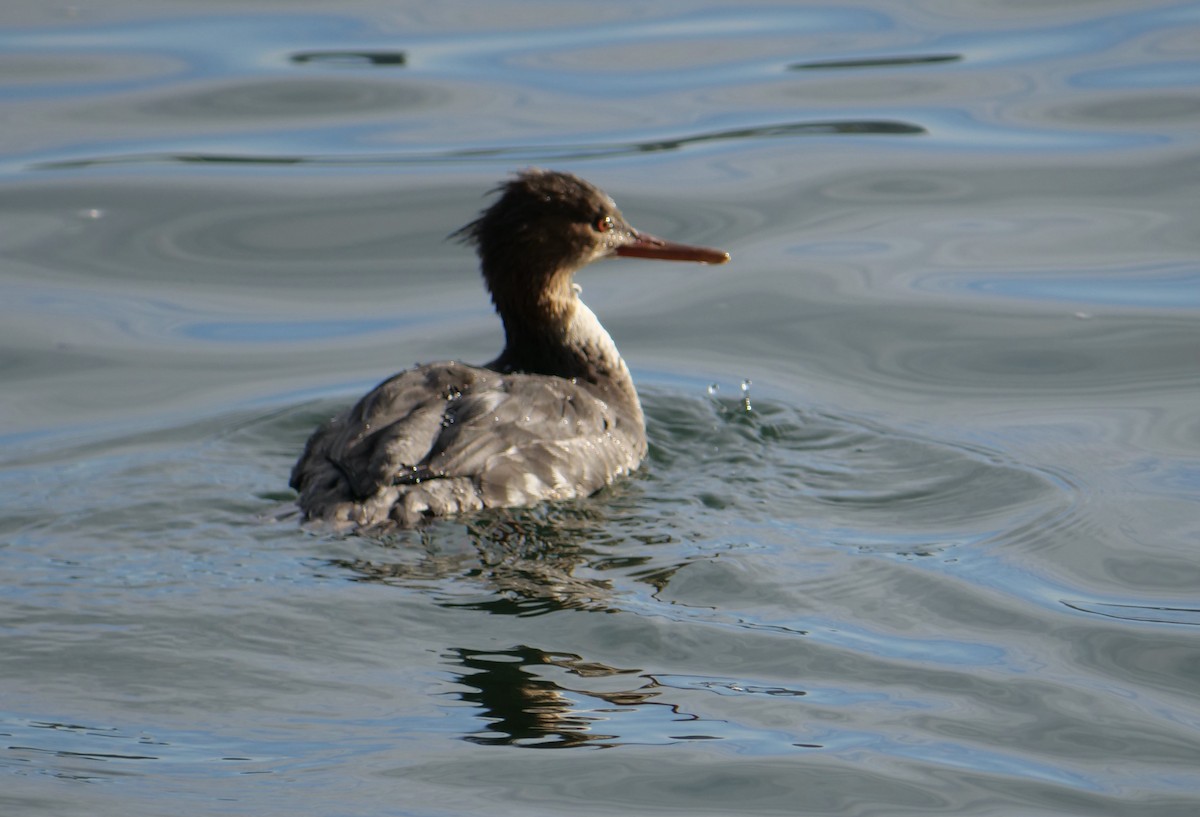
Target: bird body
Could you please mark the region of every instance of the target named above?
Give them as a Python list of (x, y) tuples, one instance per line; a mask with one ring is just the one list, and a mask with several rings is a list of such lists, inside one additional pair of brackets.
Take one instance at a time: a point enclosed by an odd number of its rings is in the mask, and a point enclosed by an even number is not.
[(639, 466), (647, 448), (642, 411), (630, 373), (609, 334), (578, 296), (574, 271), (595, 259), (618, 254), (722, 264), (729, 256), (719, 251), (662, 241), (630, 228), (609, 197), (571, 174), (530, 170), (501, 188), (503, 196), (457, 235), (477, 245), (484, 276), (505, 327), (507, 345), (498, 358), (482, 367), (455, 362), (426, 363), (385, 380), (348, 410), (329, 420), (311, 436), (290, 480), (305, 516), (344, 529), (415, 526), (424, 520), (495, 507), (512, 507), (589, 495)]

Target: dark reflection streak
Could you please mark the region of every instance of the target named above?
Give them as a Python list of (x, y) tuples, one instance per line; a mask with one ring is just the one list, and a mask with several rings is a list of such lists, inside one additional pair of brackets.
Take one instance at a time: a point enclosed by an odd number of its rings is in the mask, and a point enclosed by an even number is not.
[(386, 155), (309, 156), (259, 156), (206, 153), (166, 154), (145, 154), (33, 163), (29, 168), (35, 170), (75, 169), (92, 166), (164, 162), (215, 164), (292, 165), (394, 165), (436, 162), (488, 161), (508, 157), (536, 160), (576, 160), (673, 151), (704, 143), (738, 140), (814, 135), (923, 135), (929, 133), (924, 127), (906, 122), (886, 120), (831, 120), (734, 129), (678, 138), (629, 143), (569, 146), (558, 145), (487, 148), (473, 148), (425, 153)]
[(356, 67), (366, 65), (370, 66), (391, 67), (404, 66), (408, 62), (405, 52), (371, 51), (328, 51), (326, 52), (303, 52), (294, 54), (290, 57), (290, 61), (297, 64), (309, 64), (313, 63), (343, 67)]
[[(1063, 605), (1079, 612), (1125, 621), (1200, 626), (1200, 609), (1146, 606), (1105, 603), (1087, 604), (1083, 602), (1074, 602), (1062, 600)], [(1105, 610), (1140, 611), (1143, 615), (1124, 614), (1115, 612), (1104, 612)], [(1178, 614), (1178, 617), (1153, 617), (1155, 612), (1166, 614)]]
[(26, 746), (8, 746), (12, 750), (36, 752), (50, 754), (59, 757), (83, 758), (100, 761), (113, 760), (157, 760), (161, 758), (154, 756), (132, 755), (123, 754), (69, 751), (65, 750), (57, 750)]
[(81, 731), (93, 736), (102, 737), (110, 737), (118, 730), (110, 727), (92, 727), (76, 724), (56, 722), (30, 721), (29, 726), (36, 728), (40, 728), (56, 730), (77, 731)]
[(903, 57), (890, 57), (849, 60), (820, 61), (800, 63), (794, 63), (788, 66), (788, 70), (822, 70), (856, 68), (890, 67), (953, 62), (962, 61), (962, 55), (951, 54)]
[(525, 669), (528, 664), (549, 664), (549, 656), (533, 648), (519, 647), (499, 654), (520, 660), (496, 660), (496, 654), (458, 649), (452, 651), (464, 668), (473, 672), (461, 675), (458, 682), (477, 691), (463, 693), (460, 699), (480, 705), (482, 717), (491, 720), (486, 733), (464, 735), (464, 740), (483, 745), (521, 745), (532, 748), (563, 748), (612, 737), (587, 734), (588, 724), (584, 719), (570, 716), (571, 704), (553, 682), (540, 678)]
[[(464, 740), (483, 745), (531, 748), (569, 748), (582, 745), (611, 746), (616, 735), (593, 733), (590, 727), (601, 718), (580, 713), (567, 690), (525, 668), (540, 666), (558, 666), (581, 678), (634, 674), (639, 670), (619, 669), (583, 660), (577, 655), (548, 653), (522, 644), (511, 649), (485, 651), (454, 648), (447, 655), (467, 671), (456, 677), (456, 683), (474, 690), (459, 694), (460, 699), (477, 704), (481, 708), (480, 717), (490, 721), (486, 730), (462, 736)], [(612, 692), (584, 692), (579, 694), (601, 699), (616, 708), (648, 703), (659, 694), (652, 681), (646, 689)]]

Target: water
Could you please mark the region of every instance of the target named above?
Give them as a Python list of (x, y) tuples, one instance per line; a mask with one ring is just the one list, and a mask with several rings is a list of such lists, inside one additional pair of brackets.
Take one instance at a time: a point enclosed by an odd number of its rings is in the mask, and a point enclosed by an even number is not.
[[(1197, 312), (1200, 4), (1179, 2), (758, 4), (752, 7), (614, 3), (394, 4), (119, 2), (70, 6), (17, 1), (0, 10), (0, 371), (0, 811), (19, 815), (304, 814), (846, 814), (1193, 815), (1200, 807), (1200, 561), (1200, 331)], [(657, 234), (731, 250), (727, 267), (611, 262), (582, 275), (585, 297), (616, 338), (643, 391), (652, 452), (638, 475), (589, 500), (475, 517), (374, 540), (305, 532), (291, 513), (287, 473), (311, 428), (388, 374), (419, 360), (490, 358), (501, 339), (468, 250), (443, 239), (484, 205), (484, 191), (530, 163), (576, 171), (610, 191), (634, 223)]]

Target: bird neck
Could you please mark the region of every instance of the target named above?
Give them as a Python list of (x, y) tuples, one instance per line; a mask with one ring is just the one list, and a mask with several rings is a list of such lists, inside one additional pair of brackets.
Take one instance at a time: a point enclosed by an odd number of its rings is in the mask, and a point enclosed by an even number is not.
[(515, 295), (493, 293), (493, 300), (504, 325), (506, 338), (504, 352), (487, 366), (501, 372), (521, 372), (550, 375), (592, 384), (626, 399), (634, 405), (638, 402), (630, 373), (611, 337), (594, 314), (580, 299), (568, 271), (550, 276), (547, 285)]

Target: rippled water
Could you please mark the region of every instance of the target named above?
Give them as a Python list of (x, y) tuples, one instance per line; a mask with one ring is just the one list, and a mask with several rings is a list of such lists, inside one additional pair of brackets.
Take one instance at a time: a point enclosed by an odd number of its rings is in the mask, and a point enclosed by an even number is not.
[[(309, 4), (184, 2), (53, 5), (21, 0), (0, 9), (0, 634), (0, 812), (25, 815), (294, 814), (813, 814), (1194, 815), (1200, 808), (1200, 313), (1200, 82), (1200, 3), (932, 2), (707, 6), (690, 3)], [(652, 452), (636, 476), (589, 500), (455, 520), (381, 539), (331, 537), (299, 527), (285, 482), (311, 428), (386, 375), (418, 360), (491, 358), (501, 339), (468, 250), (445, 240), (504, 175), (531, 163), (576, 171), (610, 191), (634, 223), (663, 236), (730, 249), (735, 262), (718, 268), (615, 261), (585, 271), (580, 282), (642, 384)]]

